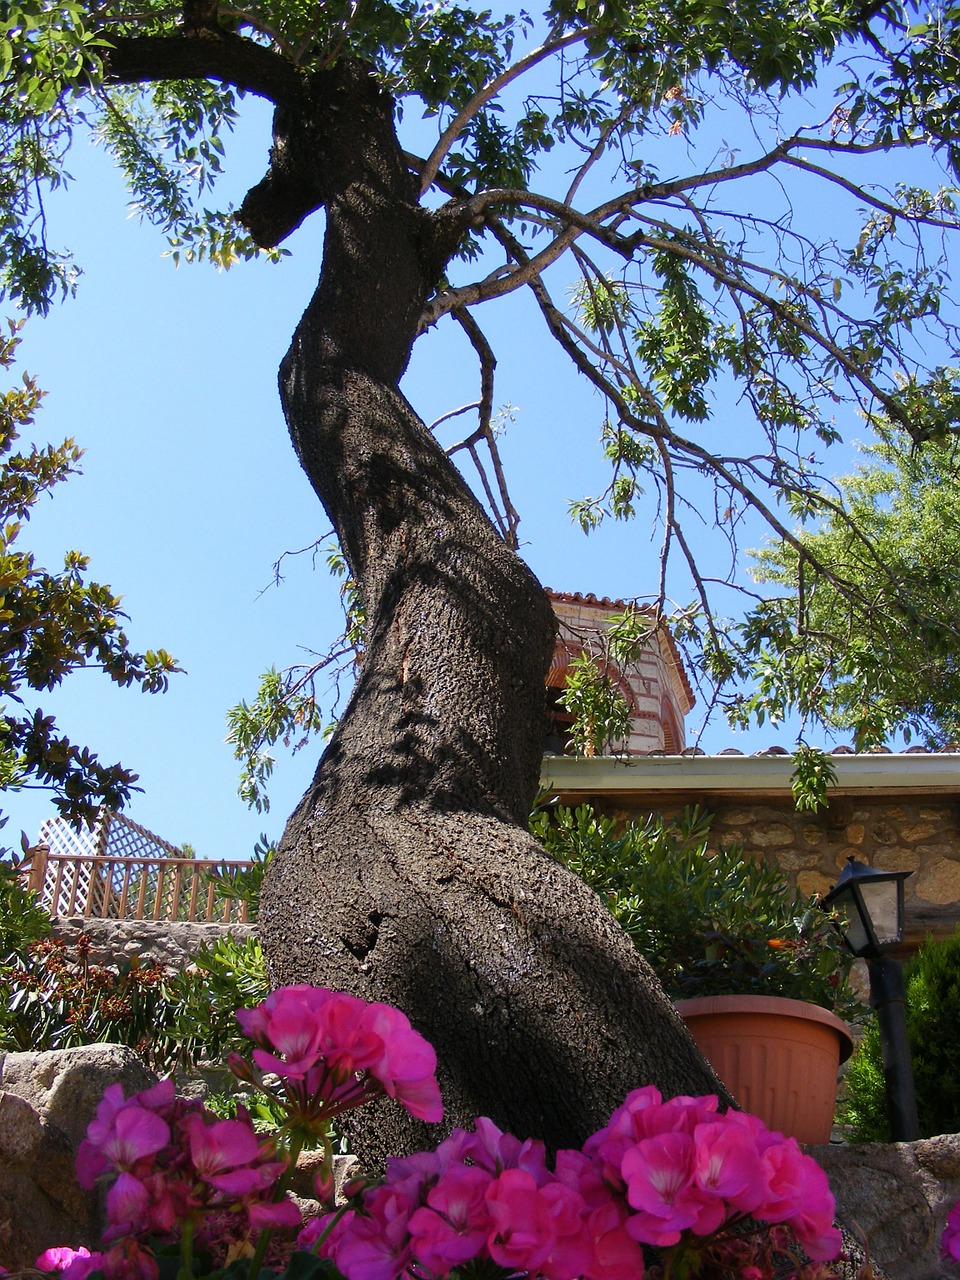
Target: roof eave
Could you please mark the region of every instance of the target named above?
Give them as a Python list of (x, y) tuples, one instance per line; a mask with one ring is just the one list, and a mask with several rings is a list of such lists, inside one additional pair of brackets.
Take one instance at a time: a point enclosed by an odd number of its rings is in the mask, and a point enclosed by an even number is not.
[[(585, 757), (545, 756), (541, 773), (542, 786), (567, 798), (609, 795), (625, 798), (629, 792), (658, 800), (668, 796), (723, 794), (727, 796), (764, 795), (790, 795), (793, 764), (791, 755), (713, 756), (692, 754), (683, 756)], [(837, 784), (830, 788), (830, 797), (864, 793), (960, 795), (960, 753), (874, 753), (830, 756), (837, 775)]]

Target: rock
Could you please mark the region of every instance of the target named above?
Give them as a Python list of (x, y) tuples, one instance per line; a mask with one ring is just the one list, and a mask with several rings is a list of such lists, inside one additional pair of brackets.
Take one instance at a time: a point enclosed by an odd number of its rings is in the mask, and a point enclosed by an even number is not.
[(941, 1262), (939, 1244), (947, 1213), (960, 1198), (960, 1135), (945, 1135), (912, 1143), (882, 1144), (835, 1144), (805, 1148), (826, 1171), (837, 1202), (837, 1217), (866, 1240), (871, 1255), (895, 1280), (936, 1280), (957, 1275), (957, 1269)]
[(158, 1080), (132, 1049), (121, 1045), (97, 1044), (89, 1046), (41, 1052), (7, 1053), (0, 1061), (0, 1089), (23, 1098), (39, 1112), (45, 1124), (57, 1126), (77, 1147), (82, 1139), (106, 1088), (113, 1083), (122, 1083), (125, 1096), (151, 1086)]
[(0, 1056), (0, 1263), (11, 1270), (30, 1266), (42, 1251), (56, 1245), (96, 1247), (104, 1224), (98, 1194), (81, 1189), (76, 1180), (76, 1151), (107, 1085), (120, 1081), (127, 1095), (156, 1083), (156, 1078), (130, 1048), (114, 1045), (97, 1045), (89, 1047), (32, 1053), (10, 1053)]
[(17, 1095), (0, 1091), (0, 1260), (13, 1270), (31, 1264), (41, 1252), (55, 1243), (92, 1245), (99, 1237), (101, 1226), (96, 1195), (80, 1190), (75, 1177), (75, 1147), (59, 1129), (45, 1125), (37, 1110)]

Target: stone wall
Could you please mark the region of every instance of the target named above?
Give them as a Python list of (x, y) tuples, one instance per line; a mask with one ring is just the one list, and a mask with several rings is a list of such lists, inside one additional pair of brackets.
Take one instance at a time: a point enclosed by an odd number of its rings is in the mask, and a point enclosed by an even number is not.
[(184, 969), (203, 943), (213, 944), (218, 938), (230, 933), (240, 941), (255, 933), (255, 926), (236, 924), (227, 925), (160, 921), (128, 920), (123, 921), (78, 917), (61, 917), (55, 922), (54, 935), (71, 944), (82, 934), (91, 939), (90, 961), (97, 964), (114, 964), (135, 954), (142, 959), (153, 959), (172, 969)]
[[(960, 805), (939, 797), (896, 799), (835, 796), (818, 814), (797, 812), (790, 797), (756, 800), (711, 796), (705, 806), (713, 815), (712, 832), (717, 844), (741, 843), (748, 852), (778, 864), (804, 894), (824, 893), (832, 886), (849, 855), (878, 869), (913, 871), (905, 886), (908, 945), (913, 949), (929, 931), (936, 936), (949, 935), (960, 920)], [(620, 800), (602, 806), (619, 817), (643, 821), (649, 812), (649, 796), (645, 803)], [(667, 816), (681, 812), (682, 804), (657, 810)]]

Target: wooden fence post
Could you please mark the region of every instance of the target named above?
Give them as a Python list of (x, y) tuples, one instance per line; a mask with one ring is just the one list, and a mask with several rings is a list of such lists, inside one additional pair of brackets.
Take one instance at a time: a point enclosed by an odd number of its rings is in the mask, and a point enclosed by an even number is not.
[(30, 861), (28, 880), (28, 888), (38, 894), (42, 895), (49, 853), (49, 846), (45, 843), (40, 843), (29, 849)]

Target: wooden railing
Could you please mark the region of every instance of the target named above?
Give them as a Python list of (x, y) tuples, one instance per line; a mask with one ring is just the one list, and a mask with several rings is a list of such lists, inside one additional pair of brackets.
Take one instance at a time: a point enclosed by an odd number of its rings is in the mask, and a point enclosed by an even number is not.
[(227, 898), (217, 888), (228, 884), (231, 872), (248, 870), (253, 864), (249, 861), (211, 863), (182, 858), (135, 858), (51, 853), (42, 843), (32, 849), (27, 884), (37, 893), (42, 904), (54, 917), (79, 916), (120, 920), (133, 919), (227, 923), (246, 923), (250, 917), (248, 903)]

